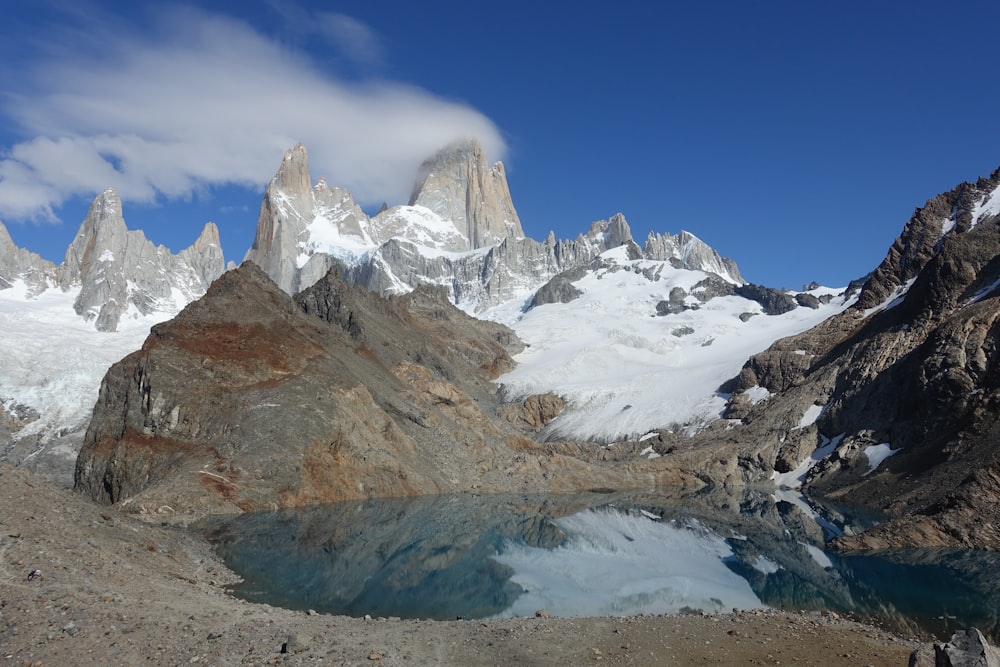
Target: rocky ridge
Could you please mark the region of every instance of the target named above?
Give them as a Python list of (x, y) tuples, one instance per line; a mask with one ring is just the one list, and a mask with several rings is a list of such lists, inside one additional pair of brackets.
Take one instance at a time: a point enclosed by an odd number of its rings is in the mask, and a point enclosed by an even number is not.
[[(855, 306), (801, 335), (781, 340), (749, 361), (726, 390), (731, 392), (726, 417), (742, 420), (733, 437), (759, 439), (774, 458), (777, 473), (789, 473), (804, 461), (816, 460), (803, 478), (806, 491), (887, 511), (893, 519), (859, 536), (838, 538), (842, 549), (911, 546), (959, 546), (1000, 549), (1000, 452), (995, 445), (1000, 431), (1000, 386), (997, 382), (1000, 291), (1000, 169), (988, 179), (963, 184), (918, 208), (878, 268), (861, 285)], [(751, 389), (769, 396), (755, 403), (748, 398)], [(802, 416), (811, 411), (819, 417), (803, 425)]]
[(10, 289), (16, 281), (23, 281), (26, 285), (28, 297), (35, 297), (49, 287), (56, 278), (56, 265), (37, 254), (16, 246), (6, 227), (0, 221), (0, 289)]
[(223, 272), (225, 266), (217, 226), (208, 222), (193, 245), (174, 256), (164, 246), (155, 247), (141, 231), (128, 231), (122, 216), (121, 200), (114, 190), (105, 190), (93, 203), (76, 237), (69, 247), (63, 264), (59, 267), (61, 285), (81, 284), (81, 290), (74, 305), (76, 313), (93, 322), (99, 331), (114, 331), (122, 317), (132, 308), (142, 316), (157, 311), (169, 312), (178, 310), (176, 290), (183, 305), (204, 293), (210, 283)]

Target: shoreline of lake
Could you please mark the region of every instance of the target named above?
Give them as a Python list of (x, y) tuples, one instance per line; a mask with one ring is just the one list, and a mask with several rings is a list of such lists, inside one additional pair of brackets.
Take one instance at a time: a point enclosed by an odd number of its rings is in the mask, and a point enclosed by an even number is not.
[[(0, 468), (0, 645), (0, 657), (14, 664), (245, 664), (424, 665), (665, 664), (786, 664), (902, 666), (924, 637), (903, 636), (830, 614), (799, 614), (763, 610), (700, 615), (569, 618), (514, 618), (483, 621), (444, 621), (370, 620), (293, 611), (239, 600), (226, 592), (236, 578), (218, 558), (208, 542), (185, 530), (143, 523), (19, 469)], [(27, 574), (36, 568), (43, 575), (28, 581)]]

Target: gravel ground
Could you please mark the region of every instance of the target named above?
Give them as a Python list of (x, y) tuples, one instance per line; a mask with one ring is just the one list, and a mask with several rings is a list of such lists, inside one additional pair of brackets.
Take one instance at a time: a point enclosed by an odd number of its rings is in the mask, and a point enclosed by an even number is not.
[[(542, 617), (480, 621), (428, 621), (353, 618), (291, 611), (242, 601), (225, 592), (236, 579), (200, 537), (180, 529), (148, 524), (106, 508), (20, 469), (0, 466), (0, 665), (297, 665), (302, 664), (392, 666), (440, 665), (485, 666), (514, 665), (863, 665), (904, 667), (919, 641), (831, 615), (756, 610), (710, 615), (610, 617), (571, 619)], [(33, 569), (40, 569), (42, 577), (26, 578)]]

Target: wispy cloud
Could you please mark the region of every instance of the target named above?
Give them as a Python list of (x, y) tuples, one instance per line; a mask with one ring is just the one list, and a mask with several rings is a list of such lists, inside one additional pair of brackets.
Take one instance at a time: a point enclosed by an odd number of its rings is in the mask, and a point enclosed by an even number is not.
[(336, 49), (344, 57), (358, 65), (376, 67), (382, 64), (384, 56), (382, 41), (374, 30), (366, 24), (346, 14), (329, 11), (317, 11), (286, 0), (267, 0), (267, 5), (274, 14), (280, 18), (284, 25), (283, 36), (295, 40), (313, 37), (322, 40)]
[[(95, 35), (96, 20), (86, 30), (64, 31), (58, 49), (48, 51), (20, 82), (32, 82), (29, 88), (3, 91), (2, 111), (20, 131), (21, 140), (0, 149), (0, 219), (54, 219), (57, 207), (70, 196), (92, 194), (114, 186), (126, 200), (149, 202), (161, 198), (186, 198), (210, 185), (240, 184), (256, 188), (267, 182), (279, 164), (283, 151), (301, 140), (309, 148), (312, 172), (352, 191), (361, 202), (400, 201), (408, 195), (418, 162), (457, 137), (478, 136), (493, 160), (501, 158), (505, 145), (495, 125), (478, 111), (404, 83), (379, 80), (357, 83), (331, 77), (301, 52), (289, 48), (237, 20), (188, 8), (158, 13), (154, 30), (116, 27)], [(317, 27), (362, 61), (382, 57), (376, 36), (363, 24), (343, 15), (324, 14)]]

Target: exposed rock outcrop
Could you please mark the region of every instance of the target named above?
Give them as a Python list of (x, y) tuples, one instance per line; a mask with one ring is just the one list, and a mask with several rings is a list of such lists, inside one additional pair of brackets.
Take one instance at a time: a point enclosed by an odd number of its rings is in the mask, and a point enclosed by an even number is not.
[[(831, 449), (806, 476), (807, 489), (846, 502), (878, 507), (897, 517), (863, 534), (837, 539), (841, 548), (953, 545), (1000, 549), (1000, 451), (995, 444), (1000, 434), (1000, 258), (1000, 207), (997, 202), (1000, 170), (991, 177), (936, 197), (914, 215), (877, 270), (865, 282), (854, 307), (803, 334), (776, 342), (770, 349), (751, 358), (732, 384), (728, 416), (742, 418), (743, 428), (770, 445), (775, 460), (801, 460), (815, 448), (828, 444)], [(741, 397), (755, 387), (767, 390), (770, 397), (752, 407)], [(814, 423), (801, 421), (813, 405), (822, 408)]]
[(581, 268), (560, 273), (555, 276), (536, 291), (530, 303), (531, 308), (551, 303), (569, 303), (583, 293), (573, 285), (573, 281), (581, 279), (585, 274), (585, 270)]
[(909, 667), (1000, 667), (1000, 651), (990, 645), (981, 632), (975, 628), (954, 633), (948, 642), (926, 644), (912, 653), (909, 662)]
[[(503, 417), (492, 377), (509, 367), (519, 342), (505, 326), (477, 321), (451, 306), (440, 289), (422, 288), (402, 297), (384, 298), (344, 282), (334, 271), (292, 299), (253, 264), (247, 263), (217, 280), (202, 299), (188, 306), (176, 319), (156, 326), (142, 348), (111, 368), (106, 376), (76, 469), (76, 488), (98, 500), (142, 511), (168, 506), (185, 517), (206, 512), (226, 512), (357, 498), (467, 491), (565, 491), (599, 487), (647, 486), (662, 483), (698, 486), (700, 481), (663, 461), (641, 461), (610, 467), (597, 463), (584, 447), (532, 442), (530, 421), (519, 426)], [(545, 420), (556, 407), (549, 399), (526, 408), (528, 420)]]

